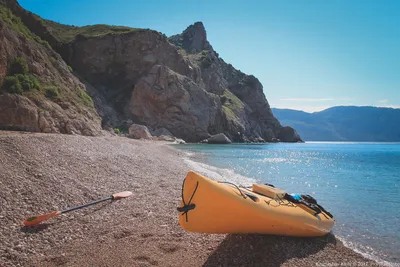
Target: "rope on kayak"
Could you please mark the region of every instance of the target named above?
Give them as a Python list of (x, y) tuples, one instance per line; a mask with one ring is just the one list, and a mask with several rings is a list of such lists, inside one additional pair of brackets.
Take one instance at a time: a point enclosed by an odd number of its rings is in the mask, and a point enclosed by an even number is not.
[(275, 196), (278, 198), (279, 202), (278, 201), (279, 205), (285, 206), (289, 206), (294, 207), (296, 206), (291, 202), (287, 200), (287, 202), (286, 204), (284, 200), (286, 199), (282, 199), (279, 195)]
[(186, 222), (188, 222), (188, 211), (193, 210), (196, 206), (195, 204), (191, 204), (191, 202), (198, 188), (199, 183), (197, 180), (196, 186), (190, 198), (188, 203), (186, 204), (185, 200), (184, 199), (184, 185), (186, 180), (185, 178), (182, 185), (181, 198), (182, 196), (182, 201), (184, 205), (183, 207), (179, 207), (176, 209), (180, 212), (184, 212), (182, 213), (182, 217), (184, 214), (186, 217)]
[(228, 182), (220, 181), (217, 182), (220, 183), (228, 184), (232, 185), (237, 188), (240, 193), (243, 197), (245, 200), (247, 197), (240, 189), (236, 184)]

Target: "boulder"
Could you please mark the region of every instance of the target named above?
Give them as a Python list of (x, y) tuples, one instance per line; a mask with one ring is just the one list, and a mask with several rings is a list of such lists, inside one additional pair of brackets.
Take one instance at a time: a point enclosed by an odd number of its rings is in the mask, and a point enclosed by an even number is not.
[(183, 140), (178, 138), (176, 138), (172, 136), (161, 135), (161, 136), (154, 137), (157, 139), (155, 140), (164, 141), (172, 142), (176, 144), (185, 144), (187, 143)]
[(153, 139), (147, 127), (143, 125), (136, 124), (132, 124), (129, 128), (129, 133), (128, 137), (136, 139)]
[(176, 137), (174, 143), (177, 144), (186, 144), (186, 143), (183, 139), (177, 138)]
[(230, 139), (224, 134), (222, 133), (218, 133), (220, 134), (213, 135), (209, 138), (208, 139), (208, 144), (228, 144), (232, 143)]
[(253, 142), (256, 143), (265, 143), (265, 140), (264, 139), (260, 137), (257, 137), (250, 140)]
[(298, 133), (297, 134), (296, 130), (291, 127), (287, 126), (283, 126), (280, 130), (278, 137), (282, 142), (302, 142), (302, 140)]
[(39, 123), (39, 116), (37, 110), (37, 106), (32, 101), (25, 97), (18, 95), (4, 94), (0, 96), (0, 129), (9, 130), (16, 130), (25, 131), (40, 132)]
[(167, 141), (171, 142), (175, 141), (175, 138), (171, 136), (161, 135), (160, 136), (156, 136), (155, 139), (161, 141)]

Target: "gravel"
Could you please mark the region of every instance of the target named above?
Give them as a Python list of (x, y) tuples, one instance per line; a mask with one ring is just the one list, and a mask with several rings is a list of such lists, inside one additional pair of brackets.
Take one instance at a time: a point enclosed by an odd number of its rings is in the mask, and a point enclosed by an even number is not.
[[(326, 264), (348, 263), (352, 266), (371, 266), (375, 264), (349, 249), (331, 235), (320, 238), (297, 238), (255, 235), (217, 235), (190, 233), (183, 231), (178, 224), (176, 208), (179, 204), (181, 184), (189, 168), (182, 161), (184, 154), (163, 142), (134, 140), (120, 137), (90, 137), (71, 135), (0, 132), (0, 266), (191, 266), (314, 266)], [(74, 206), (105, 197), (113, 193), (127, 190), (134, 192), (134, 197), (114, 202), (107, 202), (60, 216), (36, 227), (23, 227), (22, 222), (25, 217)]]

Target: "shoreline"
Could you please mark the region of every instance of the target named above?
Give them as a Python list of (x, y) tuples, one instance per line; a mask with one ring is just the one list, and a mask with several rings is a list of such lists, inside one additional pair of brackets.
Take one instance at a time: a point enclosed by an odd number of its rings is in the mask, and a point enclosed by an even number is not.
[[(237, 184), (244, 183), (250, 187), (253, 183), (257, 183), (257, 180), (240, 174), (232, 170), (227, 168), (223, 168), (212, 165), (212, 161), (208, 160), (207, 152), (201, 151), (194, 151), (191, 149), (183, 149), (184, 145), (180, 145), (176, 148), (185, 152), (186, 156), (185, 160), (188, 165), (193, 168), (193, 170), (202, 174), (215, 180), (222, 180), (230, 182), (234, 182)], [(334, 236), (346, 247), (359, 254), (365, 258), (369, 260), (373, 261), (380, 265), (385, 266), (397, 266), (395, 262), (388, 261), (379, 257), (376, 252), (365, 252), (369, 249), (365, 245), (354, 243), (351, 239), (349, 240), (344, 237), (339, 235), (334, 231)], [(329, 142), (308, 142), (311, 143), (331, 143)], [(339, 144), (346, 142), (335, 142)], [(191, 146), (197, 144), (188, 144)], [(229, 180), (228, 180), (224, 177), (229, 177)], [(354, 143), (353, 141), (348, 143)]]
[[(348, 248), (332, 235), (316, 238), (301, 238), (254, 235), (220, 235), (189, 233), (180, 228), (177, 221), (181, 184), (189, 168), (184, 162), (185, 152), (163, 142), (134, 140), (120, 137), (94, 137), (48, 134), (19, 134), (2, 132), (0, 136), (0, 204), (5, 208), (0, 211), (3, 226), (0, 231), (0, 260), (8, 266), (84, 266), (177, 266), (236, 266), (240, 265), (253, 266), (314, 266), (318, 264), (351, 263), (366, 266), (379, 265)], [(120, 191), (131, 190), (135, 197), (115, 202), (101, 204), (61, 216), (37, 227), (22, 227), (22, 221), (25, 217), (88, 202)]]

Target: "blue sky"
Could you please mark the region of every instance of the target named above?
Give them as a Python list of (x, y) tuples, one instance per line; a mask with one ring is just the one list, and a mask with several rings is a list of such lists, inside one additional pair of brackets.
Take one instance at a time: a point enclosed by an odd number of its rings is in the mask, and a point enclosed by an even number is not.
[(181, 32), (189, 25), (201, 20), (205, 25), (210, 43), (223, 59), (242, 71), (256, 76), (264, 86), (264, 91), (271, 106), (314, 111), (337, 105), (363, 105), (384, 106), (400, 108), (400, 0), (332, 0), (328, 1), (304, 0), (257, 1), (251, 0), (242, 1), (234, 0), (205, 0), (201, 1), (187, 0), (112, 0), (18, 0), (23, 7), (45, 18), (62, 23), (80, 26), (91, 24), (103, 24), (122, 25), (140, 28), (150, 28), (164, 33), (168, 36)]

